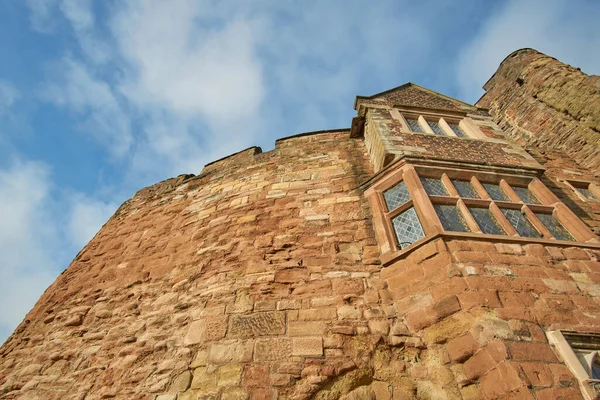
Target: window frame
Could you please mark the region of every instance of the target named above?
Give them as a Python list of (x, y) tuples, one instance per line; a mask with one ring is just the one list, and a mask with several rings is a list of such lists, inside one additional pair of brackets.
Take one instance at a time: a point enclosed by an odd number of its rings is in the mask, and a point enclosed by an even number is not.
[[(599, 248), (600, 239), (534, 175), (518, 174), (524, 170), (498, 172), (474, 169), (458, 169), (447, 166), (435, 166), (424, 164), (408, 164), (404, 162), (367, 190), (367, 195), (374, 210), (375, 225), (381, 247), (384, 264), (400, 255), (417, 247), (421, 244), (441, 235), (457, 237), (466, 237), (497, 241), (533, 242), (571, 246), (580, 246), (584, 243)], [(413, 206), (426, 236), (403, 248), (398, 244), (391, 219)], [(445, 230), (434, 208), (434, 204), (456, 205), (471, 232), (458, 232)], [(521, 237), (502, 212), (501, 208), (518, 210), (524, 214), (541, 237)], [(507, 235), (483, 233), (468, 207), (487, 208)], [(388, 210), (383, 193), (402, 181), (404, 181), (411, 199), (392, 210)], [(536, 213), (551, 214), (565, 229), (573, 237), (574, 241), (561, 240), (554, 237), (542, 222), (536, 217)], [(429, 195), (421, 182), (421, 177), (440, 178), (449, 195), (443, 196)], [(469, 181), (480, 198), (472, 198), (460, 197), (451, 180)], [(511, 185), (527, 187), (542, 204), (528, 204), (522, 201), (514, 191)], [(481, 182), (497, 184), (511, 201), (492, 200)]]
[[(568, 368), (578, 381), (582, 393), (585, 399), (590, 400), (596, 399), (600, 392), (600, 380), (593, 378), (583, 365), (575, 353), (576, 350), (582, 350), (582, 347), (574, 347), (567, 338), (575, 336), (583, 337), (588, 336), (600, 339), (600, 333), (594, 333), (580, 332), (561, 330), (555, 330), (546, 332), (549, 342), (554, 346)], [(600, 346), (596, 346), (597, 350), (594, 351), (600, 352)]]
[[(411, 110), (397, 109), (398, 113), (394, 115), (400, 121), (402, 133), (421, 134), (425, 134), (443, 137), (448, 137), (460, 139), (488, 139), (472, 121), (469, 117), (434, 113), (418, 110)], [(407, 119), (416, 120), (422, 132), (413, 131), (408, 124)], [(437, 122), (444, 135), (436, 134), (428, 123), (428, 121)], [(458, 136), (448, 124), (456, 124), (463, 133), (464, 137)]]
[[(561, 181), (563, 182), (574, 192), (579, 199), (585, 202), (600, 202), (600, 186), (594, 182), (569, 179), (565, 179)], [(594, 199), (588, 198), (578, 190), (582, 188), (589, 190), (591, 194), (596, 198)]]

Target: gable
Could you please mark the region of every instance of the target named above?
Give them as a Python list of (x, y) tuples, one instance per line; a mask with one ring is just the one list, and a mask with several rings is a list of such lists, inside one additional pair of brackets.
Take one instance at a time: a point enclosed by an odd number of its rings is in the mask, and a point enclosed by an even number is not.
[(391, 105), (399, 105), (415, 107), (442, 109), (460, 111), (472, 110), (476, 107), (463, 102), (422, 87), (412, 83), (408, 83), (398, 87), (367, 97), (358, 96), (356, 100), (362, 99), (385, 103)]

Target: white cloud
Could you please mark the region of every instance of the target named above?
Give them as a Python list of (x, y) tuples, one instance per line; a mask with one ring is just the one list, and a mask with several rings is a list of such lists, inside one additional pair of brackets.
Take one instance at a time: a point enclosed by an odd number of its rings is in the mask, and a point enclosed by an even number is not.
[(45, 86), (43, 95), (47, 100), (58, 106), (67, 108), (78, 115), (81, 119), (80, 130), (91, 133), (99, 142), (108, 148), (113, 156), (122, 157), (127, 153), (133, 141), (130, 118), (108, 84), (102, 80), (93, 75), (86, 65), (70, 58), (66, 58), (61, 61), (56, 69), (56, 79)]
[(16, 159), (0, 171), (0, 254), (0, 344), (12, 332), (61, 270), (67, 266), (74, 254), (88, 242), (115, 211), (117, 207), (115, 203), (102, 201), (72, 190), (66, 191), (56, 187), (50, 167), (44, 163), (28, 160)]
[(472, 102), (476, 101), (483, 93), (481, 87), (494, 73), (503, 59), (514, 50), (527, 47), (534, 48), (563, 62), (573, 64), (589, 74), (600, 73), (600, 32), (597, 28), (597, 17), (600, 12), (600, 3), (594, 2), (563, 0), (539, 0), (525, 1), (511, 0), (485, 23), (469, 44), (465, 46), (458, 59), (456, 66), (460, 97)]
[(50, 194), (51, 190), (49, 169), (46, 165), (29, 161), (15, 161), (7, 168), (0, 171), (0, 245), (0, 342), (20, 323), (24, 315), (33, 305), (43, 291), (55, 278), (60, 257), (50, 249), (58, 248), (58, 233), (52, 215)]
[(106, 42), (99, 39), (97, 34), (94, 29), (95, 27), (95, 17), (92, 11), (92, 0), (62, 0), (59, 5), (61, 12), (69, 22), (73, 30), (81, 48), (87, 57), (94, 63), (99, 64), (106, 63), (110, 58), (111, 52)]
[[(266, 91), (261, 63), (257, 54), (257, 42), (260, 35), (260, 24), (252, 18), (234, 15), (229, 19), (220, 19), (212, 5), (202, 2), (181, 0), (172, 2), (154, 1), (131, 1), (113, 15), (111, 27), (119, 52), (121, 73), (115, 84), (128, 101), (131, 108), (140, 115), (136, 146), (131, 155), (132, 169), (129, 175), (154, 176), (154, 180), (185, 172), (198, 173), (204, 163), (253, 144), (260, 131), (261, 123), (259, 113)], [(218, 135), (227, 132), (225, 141)]]
[(220, 122), (238, 119), (254, 115), (260, 106), (264, 93), (260, 63), (255, 53), (255, 33), (249, 21), (239, 20), (225, 22), (223, 27), (202, 28), (195, 23), (202, 15), (203, 7), (196, 2), (188, 1), (165, 2), (161, 1), (142, 1), (132, 5), (119, 13), (115, 20), (115, 36), (119, 42), (123, 57), (127, 60), (132, 72), (124, 83), (124, 90), (131, 100), (141, 106), (155, 106), (189, 118), (203, 117), (209, 121)]
[(105, 202), (80, 194), (76, 194), (71, 197), (70, 214), (68, 224), (68, 234), (70, 238), (70, 242), (77, 248), (81, 248), (89, 242), (103, 225), (108, 220), (118, 207), (117, 204), (110, 202)]
[(92, 5), (91, 0), (62, 0), (59, 7), (65, 16), (71, 23), (75, 31), (84, 31), (92, 29), (94, 26), (94, 17), (91, 9)]
[(0, 79), (0, 115), (7, 114), (14, 103), (20, 98), (20, 94), (18, 90), (9, 82)]
[(54, 10), (56, 6), (56, 0), (26, 0), (26, 3), (30, 11), (30, 21), (33, 29), (41, 33), (49, 33), (53, 31), (56, 25), (54, 18)]

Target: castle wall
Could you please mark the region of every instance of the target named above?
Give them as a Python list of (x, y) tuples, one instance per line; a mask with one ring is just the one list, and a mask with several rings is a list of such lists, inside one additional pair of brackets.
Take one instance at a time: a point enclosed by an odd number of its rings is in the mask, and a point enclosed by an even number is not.
[[(595, 181), (595, 161), (590, 143), (554, 134), (555, 119), (538, 129), (526, 124), (538, 114), (553, 116), (549, 105), (560, 85), (551, 85), (533, 101), (508, 84), (517, 69), (530, 68), (522, 86), (543, 84), (532, 66), (555, 62), (535, 51), (516, 52), (488, 84), (482, 103), (489, 105), (493, 118), (484, 111), (412, 86), (359, 102), (359, 114), (365, 118), (364, 138), (351, 138), (348, 130), (315, 133), (277, 140), (275, 150), (264, 153), (255, 146), (207, 165), (198, 176), (183, 175), (141, 190), (123, 205), (45, 293), (0, 350), (0, 399), (143, 399), (147, 400), (236, 399), (510, 399), (582, 398), (578, 383), (546, 336), (547, 331), (562, 329), (600, 333), (600, 248), (594, 240), (587, 243), (439, 231), (406, 251), (388, 257), (391, 248), (381, 240), (385, 219), (368, 188), (393, 176), (395, 168), (421, 166), (496, 174), (514, 174), (538, 178), (597, 234), (600, 223), (599, 202), (582, 201), (564, 179)], [(391, 107), (399, 101), (418, 113), (421, 106), (473, 126), (478, 137), (460, 138), (408, 132), (399, 111)], [(593, 113), (580, 104), (583, 129), (561, 116), (560, 124), (574, 124), (570, 132), (593, 130)], [(571, 116), (575, 101), (561, 100)], [(577, 73), (560, 66), (557, 75)], [(526, 151), (512, 140), (530, 145)], [(507, 128), (509, 137), (495, 123)]]
[(351, 337), (368, 329), (366, 321), (345, 318), (344, 309), (364, 304), (364, 296), (377, 297), (378, 250), (372, 234), (369, 207), (356, 188), (370, 171), (361, 140), (350, 140), (347, 132), (334, 132), (279, 141), (274, 151), (262, 154), (253, 148), (213, 164), (197, 177), (181, 176), (144, 189), (124, 204), (52, 285), (0, 350), (0, 383), (2, 398), (85, 399), (109, 398), (152, 399), (157, 395), (186, 392), (180, 399), (191, 398), (199, 391), (224, 398), (267, 398), (315, 389), (332, 377), (358, 368), (352, 357), (341, 350), (343, 334)]
[(406, 365), (406, 373), (419, 392), (426, 385), (434, 392), (430, 398), (453, 398), (476, 399), (518, 398), (529, 399), (581, 398), (577, 382), (548, 343), (545, 332), (560, 329), (600, 332), (600, 252), (583, 249), (536, 244), (494, 243), (483, 240), (438, 240), (420, 247), (405, 258), (382, 270), (381, 276), (387, 283), (387, 292), (391, 298), (397, 320), (402, 322), (410, 343), (417, 347), (416, 356), (423, 362)]
[(597, 176), (600, 172), (600, 94), (599, 88), (600, 77), (587, 75), (577, 69), (532, 49), (522, 49), (511, 54), (503, 61), (498, 70), (483, 88), (487, 91), (476, 105), (480, 107), (489, 108), (489, 112), (500, 127), (520, 143), (546, 150), (561, 151)]

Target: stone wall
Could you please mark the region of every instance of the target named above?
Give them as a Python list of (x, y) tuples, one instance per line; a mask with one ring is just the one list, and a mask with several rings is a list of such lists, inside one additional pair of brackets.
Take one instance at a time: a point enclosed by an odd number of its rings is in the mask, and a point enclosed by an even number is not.
[(531, 49), (522, 49), (511, 54), (503, 61), (498, 70), (483, 88), (487, 91), (476, 105), (487, 108), (500, 127), (520, 143), (529, 146), (534, 146), (544, 150), (563, 152), (596, 175), (600, 175), (600, 86), (600, 77), (587, 75), (577, 69)]
[(536, 244), (494, 243), (483, 241), (438, 239), (419, 248), (404, 259), (380, 271), (387, 288), (380, 293), (382, 298), (392, 305), (393, 327), (387, 341), (391, 345), (404, 341), (404, 346), (391, 352), (406, 352), (413, 348), (415, 362), (404, 363), (402, 368), (418, 398), (435, 398), (491, 399), (504, 398), (532, 399), (581, 398), (577, 383), (548, 343), (545, 334), (547, 330), (564, 329), (600, 332), (600, 252), (583, 249)]
[(418, 248), (388, 267), (382, 268), (371, 224), (370, 211), (357, 186), (372, 174), (362, 140), (348, 138), (348, 132), (331, 132), (279, 141), (275, 150), (264, 154), (252, 148), (210, 165), (200, 176), (181, 176), (144, 189), (123, 205), (45, 294), (0, 351), (0, 375), (1, 399), (35, 399), (308, 399), (499, 398), (505, 395), (543, 399), (580, 396), (577, 383), (546, 341), (544, 330), (560, 328), (596, 330), (600, 327), (600, 253), (579, 248), (445, 239), (436, 239)]
[[(370, 207), (360, 188), (396, 157), (415, 162), (447, 161), (446, 165), (481, 165), (537, 171), (544, 183), (597, 233), (600, 224), (598, 203), (581, 201), (560, 179), (572, 177), (594, 181), (595, 162), (590, 141), (552, 134), (555, 121), (549, 103), (559, 85), (552, 85), (528, 99), (520, 89), (544, 86), (536, 74), (554, 60), (529, 50), (514, 53), (488, 84), (485, 99), (498, 123), (508, 128), (512, 137), (531, 146), (527, 151), (512, 142), (485, 113), (412, 86), (385, 94), (378, 105), (362, 105), (366, 119), (365, 138), (351, 138), (348, 130), (318, 133), (277, 140), (275, 150), (264, 153), (255, 146), (207, 165), (199, 175), (183, 175), (141, 190), (123, 205), (44, 294), (0, 350), (0, 399), (142, 399), (146, 400), (237, 399), (510, 399), (582, 398), (576, 381), (545, 337), (547, 330), (564, 329), (600, 332), (600, 253), (589, 246), (558, 243), (533, 244), (524, 239), (445, 235), (431, 237), (382, 267)], [(387, 102), (460, 109), (468, 115), (488, 139), (464, 139), (401, 132)], [(581, 109), (581, 127), (570, 119), (575, 101), (561, 100), (568, 111), (559, 120), (573, 132), (595, 130), (593, 110)], [(525, 65), (529, 72), (516, 86), (508, 84), (513, 73)], [(527, 125), (538, 110), (544, 130)], [(562, 66), (557, 73), (577, 77), (577, 71)]]
[[(179, 399), (195, 398), (196, 393), (204, 393), (206, 398), (271, 398), (302, 397), (337, 380), (340, 393), (360, 384), (365, 375), (364, 349), (373, 345), (366, 319), (355, 319), (366, 298), (378, 302), (378, 252), (371, 228), (370, 210), (356, 187), (371, 173), (362, 141), (350, 139), (346, 130), (279, 141), (274, 151), (263, 154), (253, 148), (208, 166), (200, 176), (183, 176), (145, 188), (124, 204), (52, 285), (0, 350), (0, 397), (30, 399), (96, 399), (100, 398), (171, 399), (180, 391)], [(347, 336), (357, 343), (354, 353), (343, 352)]]

